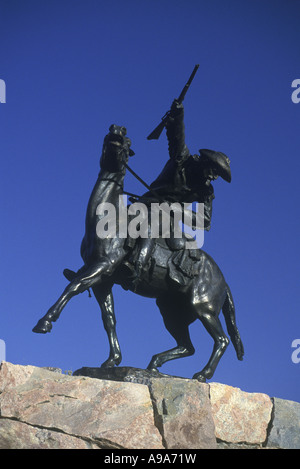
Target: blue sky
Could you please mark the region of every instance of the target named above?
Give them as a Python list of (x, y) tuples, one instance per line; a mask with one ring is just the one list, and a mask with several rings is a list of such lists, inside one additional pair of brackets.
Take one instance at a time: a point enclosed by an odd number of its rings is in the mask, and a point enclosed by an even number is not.
[[(212, 379), (251, 392), (263, 392), (276, 397), (300, 401), (300, 365), (292, 362), (292, 342), (300, 337), (299, 286), (299, 149), (300, 104), (292, 103), (292, 81), (300, 78), (300, 2), (296, 0), (210, 0), (153, 0), (149, 1), (55, 0), (32, 1), (0, 0), (0, 78), (6, 82), (6, 103), (0, 105), (1, 197), (1, 257), (0, 338), (6, 342), (6, 361), (25, 365), (54, 366), (73, 371), (83, 366), (99, 366), (108, 356), (108, 344), (97, 302), (85, 293), (70, 301), (49, 335), (32, 334), (32, 328), (56, 300), (67, 284), (61, 272), (65, 268), (78, 269), (82, 263), (79, 251), (88, 199), (97, 176), (103, 138), (112, 123), (126, 126), (136, 155), (131, 160), (131, 167), (149, 183), (158, 175), (168, 158), (167, 140), (164, 133), (158, 141), (147, 141), (147, 137), (178, 95), (197, 62), (200, 67), (185, 101), (186, 142), (192, 154), (204, 147), (222, 151), (231, 158), (232, 182), (215, 181), (215, 198), (211, 232), (205, 234), (204, 249), (215, 259), (225, 276), (234, 296), (238, 325), (245, 348), (244, 362), (238, 362), (231, 344)], [(140, 297), (115, 286), (114, 291), (118, 333), (125, 366), (146, 367), (153, 354), (174, 346), (174, 341), (165, 329), (155, 301)], [(194, 356), (165, 364), (161, 370), (166, 373), (188, 377), (201, 370), (209, 357), (214, 344), (198, 320), (189, 328), (196, 351)], [(128, 173), (124, 189), (141, 194), (145, 188)]]

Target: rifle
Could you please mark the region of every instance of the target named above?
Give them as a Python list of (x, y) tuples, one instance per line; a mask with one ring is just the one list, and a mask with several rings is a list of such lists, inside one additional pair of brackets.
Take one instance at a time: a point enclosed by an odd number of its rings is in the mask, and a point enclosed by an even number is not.
[[(160, 124), (148, 135), (147, 139), (150, 140), (155, 139), (157, 140), (160, 136), (169, 119), (170, 113), (170, 111), (167, 111), (165, 115), (162, 118), (162, 120)], [(177, 100), (180, 104), (182, 103), (190, 85), (199, 67), (199, 63), (195, 65), (194, 69), (189, 79), (185, 85), (178, 99)]]

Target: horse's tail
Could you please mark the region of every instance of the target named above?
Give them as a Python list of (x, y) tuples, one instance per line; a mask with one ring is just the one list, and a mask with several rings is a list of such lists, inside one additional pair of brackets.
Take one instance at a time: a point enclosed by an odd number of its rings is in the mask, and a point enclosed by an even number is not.
[(228, 333), (230, 337), (235, 348), (238, 360), (243, 360), (244, 349), (238, 329), (236, 323), (235, 312), (235, 308), (231, 292), (227, 284), (226, 287), (226, 298), (223, 305), (222, 310), (224, 315)]

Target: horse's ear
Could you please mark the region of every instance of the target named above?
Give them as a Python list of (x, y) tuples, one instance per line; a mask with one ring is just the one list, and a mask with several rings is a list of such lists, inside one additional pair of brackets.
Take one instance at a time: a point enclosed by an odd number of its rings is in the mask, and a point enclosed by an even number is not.
[(135, 153), (130, 147), (129, 152), (129, 156), (134, 156), (135, 154)]

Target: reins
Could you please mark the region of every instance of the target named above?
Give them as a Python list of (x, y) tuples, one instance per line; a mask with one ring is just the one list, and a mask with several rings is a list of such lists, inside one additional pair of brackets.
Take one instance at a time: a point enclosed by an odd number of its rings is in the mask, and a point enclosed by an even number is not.
[[(149, 192), (151, 192), (159, 201), (160, 199), (160, 198), (158, 194), (133, 170), (130, 167), (127, 163), (124, 163), (124, 165), (133, 176), (147, 188)], [(123, 191), (124, 193), (136, 198), (141, 198), (142, 196), (137, 195), (129, 193), (125, 191)]]
[(140, 182), (150, 191), (152, 191), (152, 190), (148, 184), (139, 176), (138, 176), (136, 172), (131, 169), (127, 163), (124, 163), (125, 166), (134, 177)]

